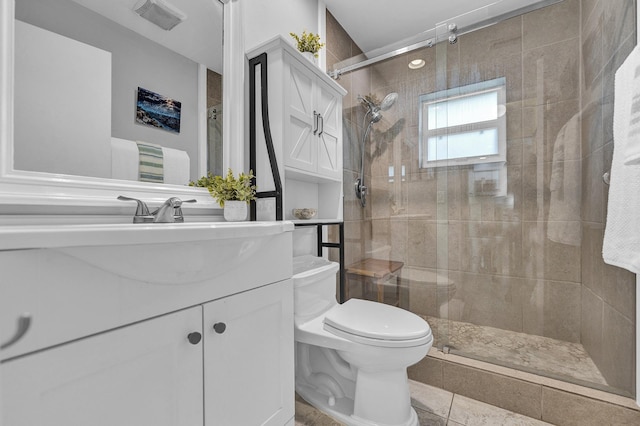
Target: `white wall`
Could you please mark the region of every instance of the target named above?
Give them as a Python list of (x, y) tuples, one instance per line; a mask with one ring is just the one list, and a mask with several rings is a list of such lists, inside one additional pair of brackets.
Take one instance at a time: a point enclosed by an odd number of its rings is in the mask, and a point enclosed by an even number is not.
[(109, 178), (111, 173), (110, 155), (111, 119), (111, 53), (16, 20), (15, 25), (15, 79), (14, 126), (14, 168), (22, 170)]
[(289, 32), (300, 33), (304, 31), (318, 33), (318, 5), (317, 0), (241, 0), (243, 5), (245, 52), (277, 35), (282, 35), (286, 40), (291, 40)]

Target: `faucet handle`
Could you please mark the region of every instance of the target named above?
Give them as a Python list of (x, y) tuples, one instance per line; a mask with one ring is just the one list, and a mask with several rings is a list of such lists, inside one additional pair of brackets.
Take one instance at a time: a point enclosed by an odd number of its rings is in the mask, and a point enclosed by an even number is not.
[(174, 221), (177, 223), (182, 223), (184, 222), (184, 218), (181, 206), (182, 203), (194, 203), (198, 201), (196, 199), (192, 199), (190, 200), (182, 200), (179, 205), (174, 207)]
[(128, 197), (120, 195), (117, 200), (130, 201), (135, 201), (137, 204), (136, 212), (133, 218), (133, 223), (139, 223), (152, 222), (154, 218), (150, 213), (147, 205), (142, 201), (138, 199)]

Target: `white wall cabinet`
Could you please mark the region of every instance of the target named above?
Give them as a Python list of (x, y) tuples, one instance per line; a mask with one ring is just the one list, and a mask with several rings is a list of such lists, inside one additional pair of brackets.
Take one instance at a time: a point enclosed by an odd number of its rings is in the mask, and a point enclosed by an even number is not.
[[(305, 58), (289, 43), (279, 36), (249, 51), (246, 57), (251, 58), (267, 53), (267, 71), (269, 123), (284, 193), (284, 219), (294, 219), (291, 209), (309, 207), (318, 209), (316, 220), (342, 221), (342, 177), (343, 171), (342, 98), (348, 92), (313, 63)], [(260, 191), (267, 191), (275, 189), (271, 175), (259, 108), (261, 99), (256, 99), (258, 111), (256, 129), (257, 184)], [(273, 208), (266, 202), (258, 202), (258, 220), (274, 220)], [(255, 84), (260, 87), (261, 81), (257, 78)], [(259, 98), (262, 90), (255, 90)]]
[(342, 144), (341, 129), (338, 125), (341, 115), (341, 96), (337, 94), (323, 82), (318, 80), (314, 74), (292, 57), (287, 56), (290, 74), (286, 95), (288, 124), (285, 128), (284, 148), (285, 166), (289, 169), (295, 169), (325, 178), (336, 180), (341, 179), (342, 171)]

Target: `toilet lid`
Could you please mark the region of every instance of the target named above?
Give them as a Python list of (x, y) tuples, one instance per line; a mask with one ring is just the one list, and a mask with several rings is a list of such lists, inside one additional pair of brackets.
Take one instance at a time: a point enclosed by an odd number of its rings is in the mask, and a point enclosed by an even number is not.
[(375, 302), (357, 299), (351, 299), (346, 302), (328, 311), (324, 317), (325, 329), (331, 332), (335, 330), (344, 337), (344, 333), (365, 338), (389, 341), (403, 341), (421, 339), (432, 334), (427, 322), (415, 314), (399, 308)]

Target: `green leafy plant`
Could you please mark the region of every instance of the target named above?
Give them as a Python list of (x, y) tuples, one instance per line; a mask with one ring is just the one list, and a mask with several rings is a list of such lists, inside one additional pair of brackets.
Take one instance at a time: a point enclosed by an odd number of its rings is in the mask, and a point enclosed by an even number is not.
[(291, 32), (290, 35), (294, 38), (297, 43), (297, 49), (301, 52), (308, 52), (313, 53), (314, 57), (318, 57), (318, 51), (326, 44), (320, 42), (320, 36), (317, 34), (309, 33), (307, 34), (305, 30), (301, 35)]
[(224, 207), (225, 201), (244, 201), (248, 203), (256, 198), (256, 186), (250, 183), (254, 177), (252, 170), (248, 174), (240, 173), (236, 180), (230, 167), (226, 176), (215, 176), (210, 172), (205, 176), (202, 177), (195, 182), (191, 181), (188, 186), (203, 187), (208, 189), (212, 197), (216, 198), (221, 208)]

